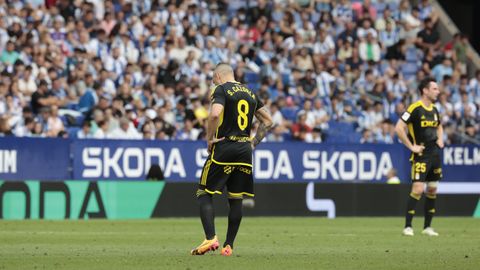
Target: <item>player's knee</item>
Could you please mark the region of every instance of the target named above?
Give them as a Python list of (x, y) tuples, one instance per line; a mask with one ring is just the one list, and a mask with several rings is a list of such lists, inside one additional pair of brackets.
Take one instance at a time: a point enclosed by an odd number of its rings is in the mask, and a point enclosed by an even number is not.
[(427, 185), (427, 191), (426, 193), (430, 195), (434, 195), (438, 192), (437, 191), (438, 182), (436, 181), (432, 182), (428, 182)]
[(423, 185), (416, 185), (414, 186), (413, 186), (411, 191), (414, 195), (419, 196), (421, 197), (422, 193), (423, 195), (424, 189)]

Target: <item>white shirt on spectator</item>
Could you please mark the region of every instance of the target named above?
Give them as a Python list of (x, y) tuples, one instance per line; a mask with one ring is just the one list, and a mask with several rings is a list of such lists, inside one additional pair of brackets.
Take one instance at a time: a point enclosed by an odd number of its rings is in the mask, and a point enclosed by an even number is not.
[(90, 132), (86, 133), (83, 129), (81, 129), (77, 131), (76, 137), (79, 139), (86, 139), (93, 138), (92, 134), (88, 133)]
[(381, 52), (379, 44), (376, 41), (371, 44), (372, 47), (373, 59), (368, 59), (368, 46), (370, 45), (366, 43), (368, 42), (361, 42), (359, 46), (359, 54), (361, 59), (365, 61), (368, 60), (372, 60), (376, 62), (377, 62), (380, 60)]
[(119, 47), (120, 49), (121, 55), (126, 58), (126, 60), (130, 63), (137, 63), (139, 58), (140, 53), (131, 40), (128, 40), (126, 43), (119, 39), (117, 39), (113, 44), (114, 47)]
[(278, 110), (274, 113), (273, 113), (272, 117), (272, 121), (274, 125), (275, 126), (279, 125), (283, 125), (284, 121), (284, 119), (282, 113)]
[(144, 59), (148, 61), (152, 66), (157, 67), (159, 66), (166, 56), (166, 53), (164, 48), (162, 47), (156, 47), (154, 48), (150, 46), (146, 48), (144, 55)]
[(477, 111), (477, 109), (474, 103), (470, 102), (465, 103), (461, 101), (459, 101), (455, 103), (454, 107), (454, 111), (457, 111), (462, 113), (462, 116), (464, 112), (464, 108), (467, 106), (471, 108), (472, 115), (475, 115)]
[(325, 71), (323, 71), (318, 75), (315, 77), (319, 94), (320, 97), (329, 96), (331, 92), (331, 89), (330, 84), (335, 81), (336, 78), (332, 75)]
[(386, 31), (381, 31), (379, 35), (379, 40), (384, 47), (387, 48), (392, 46), (398, 42), (399, 40), (399, 36), (398, 32), (394, 30), (388, 31), (384, 30)]
[(137, 131), (133, 125), (131, 123), (127, 131), (124, 130), (120, 127), (118, 127), (110, 132), (111, 133), (107, 134), (107, 138), (114, 139), (133, 139), (137, 140), (142, 139), (142, 135)]
[(406, 93), (408, 89), (404, 81), (402, 80), (397, 80), (396, 82), (391, 80), (387, 80), (386, 83), (386, 87), (389, 92), (394, 92), (394, 96), (399, 97)]
[(335, 49), (335, 44), (332, 37), (329, 35), (327, 35), (324, 41), (318, 40), (316, 41), (313, 47), (313, 50), (315, 54), (321, 54), (323, 55), (328, 53), (332, 50)]
[(20, 91), (24, 94), (28, 96), (30, 96), (37, 90), (37, 86), (33, 76), (28, 77), (30, 78), (22, 78), (18, 80), (18, 87)]
[(95, 133), (93, 134), (92, 134), (91, 138), (98, 139), (103, 139), (107, 138), (106, 134), (105, 133), (101, 128), (97, 128)]
[(127, 63), (127, 59), (126, 61), (125, 57), (121, 56), (116, 59), (109, 55), (104, 63), (105, 67), (105, 69), (116, 74), (117, 78), (121, 76), (122, 75)]
[(177, 135), (176, 138), (176, 139), (181, 140), (193, 140), (191, 141), (197, 140), (200, 133), (200, 130), (196, 128), (192, 128), (191, 130), (187, 132), (184, 130), (180, 130)]

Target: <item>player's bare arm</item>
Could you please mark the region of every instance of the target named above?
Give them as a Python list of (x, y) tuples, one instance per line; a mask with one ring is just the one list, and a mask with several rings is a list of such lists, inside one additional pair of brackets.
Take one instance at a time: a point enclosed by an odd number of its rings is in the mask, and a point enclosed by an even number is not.
[(269, 130), (273, 127), (273, 121), (271, 116), (267, 109), (264, 107), (261, 108), (255, 112), (255, 116), (260, 122), (260, 124), (256, 134), (252, 140), (252, 146), (255, 147), (259, 144), (266, 135)]
[(441, 148), (445, 147), (444, 146), (443, 135), (443, 128), (441, 124), (440, 123), (437, 129), (437, 139), (436, 144)]
[(220, 116), (224, 108), (224, 106), (220, 104), (216, 103), (215, 103), (210, 106), (210, 111), (208, 119), (207, 128), (207, 136), (208, 154), (209, 152), (210, 154), (214, 144), (224, 139), (225, 138), (215, 138), (215, 131), (218, 126), (220, 118)]
[(413, 152), (417, 154), (418, 154), (422, 153), (425, 147), (421, 145), (412, 144), (410, 140), (408, 139), (407, 134), (407, 127), (406, 123), (401, 120), (398, 120), (395, 129), (397, 135), (404, 145)]

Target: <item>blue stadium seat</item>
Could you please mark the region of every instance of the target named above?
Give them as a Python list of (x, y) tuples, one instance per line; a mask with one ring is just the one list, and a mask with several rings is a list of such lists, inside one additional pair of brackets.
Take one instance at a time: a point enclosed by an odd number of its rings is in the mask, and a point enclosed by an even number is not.
[(362, 137), (361, 133), (357, 132), (352, 132), (354, 133), (349, 133), (348, 138), (349, 142), (352, 143), (360, 143), (361, 137)]
[(82, 126), (83, 123), (85, 119), (85, 116), (81, 115), (77, 117), (76, 118), (76, 125), (78, 126)]
[(418, 67), (416, 63), (412, 63), (408, 62), (401, 65), (401, 72), (406, 80), (410, 79), (415, 76), (418, 70)]
[(283, 73), (282, 76), (282, 81), (283, 85), (288, 86), (290, 85), (290, 74), (286, 73)]
[(257, 73), (253, 72), (245, 72), (245, 80), (247, 84), (252, 83), (256, 83), (260, 82), (260, 77)]
[(406, 61), (409, 62), (415, 62), (415, 63), (420, 60), (419, 54), (416, 48), (415, 47), (411, 47), (407, 49), (406, 54)]
[(68, 133), (69, 134), (69, 138), (77, 138), (77, 132), (82, 128), (78, 127), (67, 127), (66, 130)]

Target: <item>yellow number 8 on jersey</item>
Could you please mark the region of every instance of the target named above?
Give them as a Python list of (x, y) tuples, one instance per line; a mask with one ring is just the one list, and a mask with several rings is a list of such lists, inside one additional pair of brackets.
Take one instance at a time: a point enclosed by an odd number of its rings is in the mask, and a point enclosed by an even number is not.
[(249, 103), (246, 100), (242, 99), (237, 104), (238, 115), (237, 120), (238, 125), (240, 129), (240, 130), (244, 131), (248, 124)]

